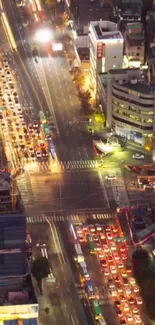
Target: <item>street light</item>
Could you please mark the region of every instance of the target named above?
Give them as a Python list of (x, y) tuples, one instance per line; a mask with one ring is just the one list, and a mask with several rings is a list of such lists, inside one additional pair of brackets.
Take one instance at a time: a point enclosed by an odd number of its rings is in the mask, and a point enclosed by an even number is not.
[(38, 30), (35, 35), (35, 41), (42, 43), (49, 43), (52, 38), (52, 34), (50, 29), (46, 28), (45, 28)]

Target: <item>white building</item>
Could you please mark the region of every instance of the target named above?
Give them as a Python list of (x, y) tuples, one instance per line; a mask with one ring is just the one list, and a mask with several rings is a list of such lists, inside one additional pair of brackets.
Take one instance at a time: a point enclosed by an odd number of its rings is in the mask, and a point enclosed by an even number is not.
[(109, 21), (105, 21), (99, 20), (101, 21), (96, 21), (90, 22), (89, 34), (90, 40), (90, 74), (93, 82), (95, 86), (96, 83), (97, 74), (107, 72), (111, 69), (118, 69), (122, 68), (123, 58), (123, 37), (120, 31), (117, 30), (117, 25), (114, 23)]
[(107, 126), (113, 129), (119, 135), (124, 137), (129, 140), (131, 140), (143, 145), (146, 138), (155, 136), (155, 93), (154, 89), (143, 81), (142, 82), (141, 71), (138, 69), (121, 69), (119, 70), (110, 70), (108, 74), (107, 95)]

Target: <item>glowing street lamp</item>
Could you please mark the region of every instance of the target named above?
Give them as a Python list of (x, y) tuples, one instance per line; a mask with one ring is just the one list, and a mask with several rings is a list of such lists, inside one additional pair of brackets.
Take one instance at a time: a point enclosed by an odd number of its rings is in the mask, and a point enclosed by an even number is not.
[(50, 29), (46, 28), (45, 28), (38, 30), (35, 35), (35, 41), (39, 42), (40, 43), (48, 43), (50, 42), (52, 38), (52, 34)]

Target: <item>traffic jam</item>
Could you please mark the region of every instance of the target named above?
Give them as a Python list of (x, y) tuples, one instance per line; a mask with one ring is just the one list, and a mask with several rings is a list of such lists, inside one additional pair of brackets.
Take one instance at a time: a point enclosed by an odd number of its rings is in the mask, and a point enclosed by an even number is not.
[(94, 319), (100, 324), (106, 324), (100, 308), (100, 297), (95, 294), (95, 289), (88, 272), (86, 263), (83, 254), (82, 246), (87, 244), (89, 246), (90, 254), (93, 254), (99, 261), (101, 272), (103, 273), (104, 279), (108, 293), (108, 297), (112, 300), (114, 307), (120, 323), (121, 325), (130, 324), (143, 324), (140, 314), (140, 312), (143, 303), (139, 293), (139, 289), (134, 278), (133, 278), (131, 269), (130, 258), (127, 244), (118, 226), (114, 225), (102, 225), (99, 224), (95, 225), (79, 225), (74, 228), (77, 240), (77, 242), (74, 246), (81, 272), (80, 278), (81, 282), (84, 282), (85, 294), (91, 307)]
[(12, 151), (12, 156), (15, 164), (19, 163), (23, 161), (27, 163), (28, 162), (48, 160), (49, 152), (49, 147), (48, 143), (52, 141), (50, 134), (50, 129), (44, 116), (44, 121), (39, 121), (31, 120), (26, 122), (26, 112), (25, 108), (21, 108), (15, 78), (15, 72), (10, 69), (9, 63), (6, 56), (2, 54), (0, 61), (0, 124), (1, 132), (3, 139), (6, 144), (5, 149), (8, 160), (10, 160), (10, 154)]

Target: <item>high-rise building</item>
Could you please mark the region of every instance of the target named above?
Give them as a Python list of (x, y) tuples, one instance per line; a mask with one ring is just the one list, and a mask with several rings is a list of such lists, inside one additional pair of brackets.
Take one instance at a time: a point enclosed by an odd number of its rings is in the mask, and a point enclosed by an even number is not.
[(106, 21), (99, 20), (101, 21), (94, 21), (90, 22), (89, 34), (90, 40), (90, 75), (93, 82), (96, 83), (97, 74), (107, 72), (113, 68), (118, 69), (122, 68), (123, 58), (123, 38), (121, 32), (117, 30), (117, 26), (114, 22)]

